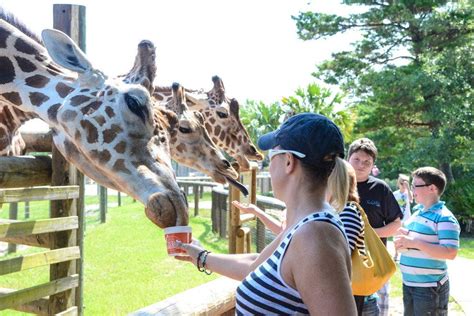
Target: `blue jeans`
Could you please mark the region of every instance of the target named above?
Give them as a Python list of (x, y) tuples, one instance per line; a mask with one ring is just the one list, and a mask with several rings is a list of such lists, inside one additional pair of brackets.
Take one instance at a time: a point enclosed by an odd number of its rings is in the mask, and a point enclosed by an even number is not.
[(363, 309), (362, 315), (365, 316), (379, 316), (380, 312), (379, 307), (377, 303), (377, 298), (376, 296), (372, 296), (370, 297), (366, 297), (366, 300), (364, 304)]
[(404, 316), (409, 316), (428, 315), (432, 316), (437, 315), (441, 316), (443, 315), (447, 315), (448, 310), (449, 292), (449, 281), (447, 281), (442, 285), (439, 284), (435, 287), (415, 287), (403, 285)]

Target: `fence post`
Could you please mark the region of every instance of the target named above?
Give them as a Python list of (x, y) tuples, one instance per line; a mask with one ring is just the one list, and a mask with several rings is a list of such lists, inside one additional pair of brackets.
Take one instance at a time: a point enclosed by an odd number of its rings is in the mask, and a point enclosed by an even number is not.
[(29, 201), (26, 201), (24, 207), (24, 217), (25, 219), (29, 219), (30, 215), (30, 205)]
[(195, 184), (193, 185), (194, 203), (194, 216), (200, 215), (199, 214), (199, 196), (200, 198), (199, 189), (199, 185)]
[(106, 222), (107, 204), (107, 188), (100, 186), (99, 189), (100, 207), (100, 221), (101, 223), (105, 223)]
[[(18, 203), (16, 202), (12, 202), (14, 203), (10, 203), (9, 208), (9, 219), (12, 220), (17, 220), (18, 218)], [(13, 253), (17, 251), (17, 245), (13, 243), (9, 243), (8, 245), (7, 254)]]
[(117, 195), (118, 201), (118, 206), (121, 206), (121, 192), (120, 191), (116, 191), (118, 192), (118, 197)]

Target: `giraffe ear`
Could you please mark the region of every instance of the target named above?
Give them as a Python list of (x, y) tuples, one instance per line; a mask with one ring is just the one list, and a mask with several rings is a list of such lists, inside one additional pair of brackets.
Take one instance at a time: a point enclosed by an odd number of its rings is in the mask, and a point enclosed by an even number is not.
[(54, 61), (61, 66), (75, 72), (84, 73), (91, 70), (92, 66), (85, 55), (69, 36), (60, 31), (52, 29), (46, 29), (42, 31), (42, 39), (49, 54)]

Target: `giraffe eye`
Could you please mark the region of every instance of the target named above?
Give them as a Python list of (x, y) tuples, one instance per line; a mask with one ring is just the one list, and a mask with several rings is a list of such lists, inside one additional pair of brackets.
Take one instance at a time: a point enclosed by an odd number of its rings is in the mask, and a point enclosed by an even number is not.
[(180, 132), (185, 134), (193, 132), (192, 131), (192, 129), (191, 128), (179, 127), (179, 130)]
[(224, 119), (228, 117), (228, 114), (226, 113), (217, 111), (217, 115), (220, 116), (218, 117)]
[(142, 105), (139, 100), (139, 99), (127, 93), (126, 93), (124, 97), (128, 107), (131, 112), (132, 112), (139, 117), (142, 121), (144, 124), (149, 115), (149, 113), (147, 107)]

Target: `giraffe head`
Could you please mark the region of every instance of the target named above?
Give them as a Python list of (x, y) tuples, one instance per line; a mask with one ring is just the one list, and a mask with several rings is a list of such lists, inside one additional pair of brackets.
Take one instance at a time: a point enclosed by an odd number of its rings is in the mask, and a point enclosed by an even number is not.
[[(157, 126), (166, 126), (165, 130), (167, 131), (172, 159), (182, 164), (200, 171), (212, 177), (216, 182), (225, 183), (227, 178), (238, 178), (237, 173), (212, 142), (204, 126), (202, 115), (198, 112), (192, 112), (188, 110), (184, 90), (177, 82), (172, 88), (171, 98), (165, 105), (169, 111), (162, 107), (157, 105), (154, 108), (154, 115)], [(152, 92), (153, 82), (156, 74), (155, 55), (155, 49), (152, 42), (145, 40), (138, 45), (138, 52), (133, 66), (130, 72), (125, 76), (124, 81), (129, 82), (140, 83)]]
[(66, 158), (88, 176), (105, 185), (109, 184), (139, 200), (146, 206), (146, 215), (159, 227), (186, 225), (188, 221), (187, 203), (175, 180), (171, 165), (168, 143), (154, 124), (150, 94), (146, 89), (139, 85), (126, 84), (118, 80), (111, 80), (94, 67), (70, 38), (61, 32), (54, 30), (43, 30), (43, 41), (46, 48), (3, 20), (0, 21), (0, 102), (17, 107), (24, 111), (35, 113), (52, 127), (54, 135), (53, 139)]
[(151, 41), (147, 40), (142, 40), (138, 45), (138, 51), (132, 69), (125, 75), (119, 77), (124, 77), (123, 81), (127, 83), (131, 83), (140, 84), (146, 88), (150, 93), (153, 93), (154, 88), (153, 84), (156, 74), (157, 67), (155, 62), (156, 54), (156, 49), (154, 45)]
[(170, 120), (171, 124), (170, 133), (170, 147), (172, 158), (180, 163), (193, 168), (211, 176), (215, 181), (224, 184), (229, 179), (236, 179), (238, 175), (234, 168), (230, 164), (211, 140), (204, 126), (204, 119), (201, 113), (194, 111), (189, 111), (186, 103), (185, 90), (179, 83), (172, 84), (172, 100), (166, 104), (166, 108), (170, 110), (176, 114), (176, 121)]
[(238, 161), (239, 165), (244, 169), (249, 169), (249, 160), (255, 160), (259, 161), (263, 160), (263, 155), (257, 150), (250, 137), (247, 131), (240, 120), (239, 113), (239, 103), (234, 99), (228, 99), (225, 94), (225, 90), (223, 82), (217, 75), (212, 78), (214, 84), (213, 88), (207, 94), (207, 106), (203, 108), (201, 107), (201, 111), (205, 118), (205, 125), (214, 143)]

